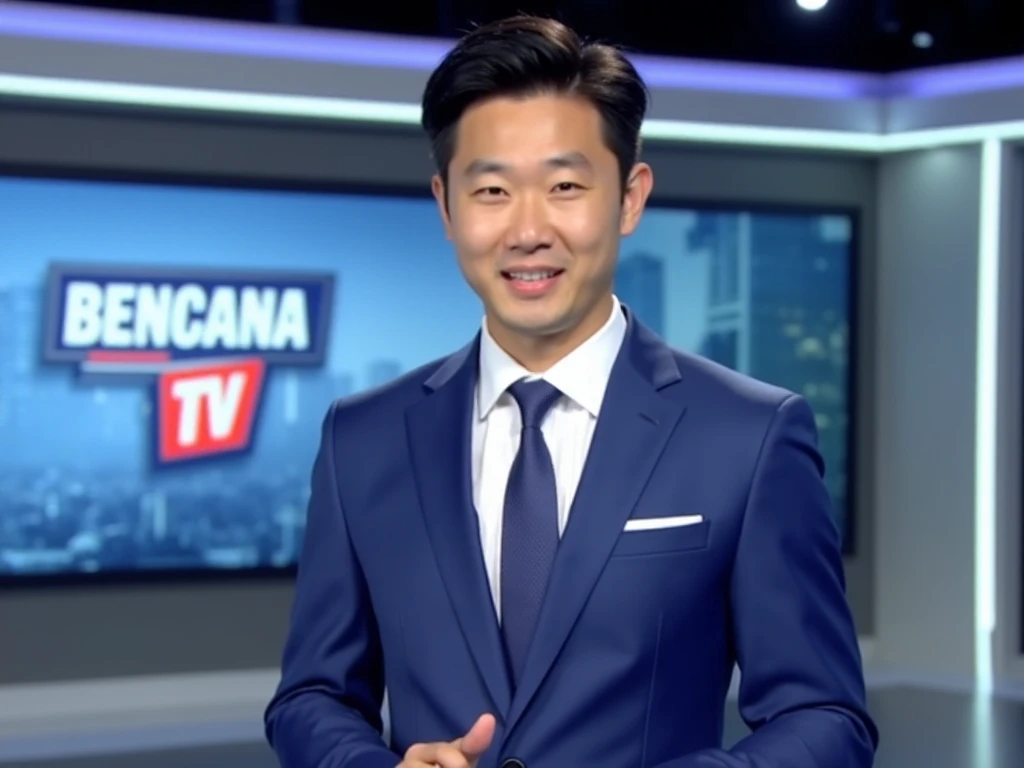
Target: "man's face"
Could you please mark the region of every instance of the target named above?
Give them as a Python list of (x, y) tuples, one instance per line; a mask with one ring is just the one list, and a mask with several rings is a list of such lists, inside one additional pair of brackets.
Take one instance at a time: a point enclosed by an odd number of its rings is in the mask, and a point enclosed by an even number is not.
[(607, 317), (621, 237), (634, 232), (652, 185), (650, 168), (642, 164), (633, 167), (623, 196), (617, 159), (603, 141), (601, 114), (586, 100), (558, 95), (542, 95), (525, 98), (496, 98), (467, 109), (458, 125), (455, 151), (448, 171), (448, 189), (437, 176), (433, 185), (449, 238), (453, 241), (462, 272), (485, 306), (489, 330), (501, 344), (515, 346), (548, 337), (572, 337), (577, 344), (602, 326)]

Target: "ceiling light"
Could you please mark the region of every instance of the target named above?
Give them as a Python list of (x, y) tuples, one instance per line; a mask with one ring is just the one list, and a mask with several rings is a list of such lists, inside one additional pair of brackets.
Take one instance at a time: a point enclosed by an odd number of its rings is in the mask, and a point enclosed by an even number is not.
[(824, 8), (827, 4), (828, 0), (797, 0), (797, 5), (802, 9), (808, 11), (818, 11)]

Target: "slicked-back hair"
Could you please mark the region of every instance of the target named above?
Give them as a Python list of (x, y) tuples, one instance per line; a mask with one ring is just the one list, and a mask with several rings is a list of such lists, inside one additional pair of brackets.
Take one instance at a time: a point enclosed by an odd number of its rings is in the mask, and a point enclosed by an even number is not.
[(601, 114), (605, 144), (617, 156), (623, 193), (630, 170), (640, 155), (640, 129), (648, 107), (648, 90), (632, 64), (619, 49), (609, 45), (585, 42), (572, 30), (557, 20), (532, 16), (517, 16), (478, 27), (459, 41), (431, 74), (422, 97), (422, 125), (431, 143), (432, 153), (438, 172), (447, 187), (449, 165), (454, 154), (458, 123), (466, 110), (480, 102), (499, 97), (526, 97), (548, 94), (580, 97), (591, 102)]

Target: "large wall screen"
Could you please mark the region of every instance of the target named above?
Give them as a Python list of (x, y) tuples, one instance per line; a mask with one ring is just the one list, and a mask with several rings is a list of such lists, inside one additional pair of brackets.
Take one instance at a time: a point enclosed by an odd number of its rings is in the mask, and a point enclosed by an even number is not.
[[(463, 346), (479, 328), (481, 305), (462, 280), (430, 197), (9, 175), (0, 177), (0, 579), (33, 580), (280, 570), (294, 566), (303, 533), (310, 470), (329, 401), (359, 392)], [(815, 410), (838, 525), (850, 539), (851, 283), (856, 221), (847, 212), (747, 210), (743, 207), (667, 205), (655, 202), (637, 234), (625, 241), (616, 285), (618, 296), (667, 341), (806, 396)]]

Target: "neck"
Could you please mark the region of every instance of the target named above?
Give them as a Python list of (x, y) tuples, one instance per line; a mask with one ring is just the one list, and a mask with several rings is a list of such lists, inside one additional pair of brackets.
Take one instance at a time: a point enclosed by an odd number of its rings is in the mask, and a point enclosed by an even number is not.
[(515, 333), (499, 324), (489, 325), (488, 330), (495, 341), (510, 356), (531, 373), (543, 373), (569, 354), (601, 329), (608, 320), (614, 304), (611, 293), (589, 312), (580, 323), (563, 331), (552, 334), (536, 336)]

